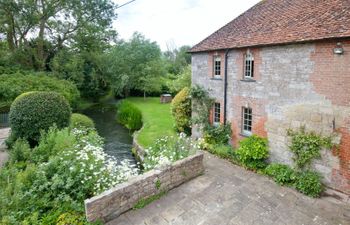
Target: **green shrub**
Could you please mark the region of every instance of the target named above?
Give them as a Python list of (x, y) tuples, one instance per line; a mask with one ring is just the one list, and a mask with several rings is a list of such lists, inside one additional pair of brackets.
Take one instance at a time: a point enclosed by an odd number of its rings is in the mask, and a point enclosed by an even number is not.
[(311, 171), (304, 171), (306, 172), (302, 172), (298, 173), (296, 182), (295, 183), (295, 188), (300, 192), (312, 197), (319, 197), (321, 193), (324, 189), (323, 185), (321, 182), (321, 177), (317, 172)]
[(229, 141), (231, 136), (231, 123), (230, 125), (229, 123), (225, 125), (221, 124), (217, 126), (215, 126), (209, 125), (204, 128), (204, 142), (210, 145), (223, 145), (228, 144)]
[[(79, 222), (85, 222), (82, 224), (89, 224), (84, 218), (84, 200), (104, 191), (120, 183), (137, 174), (137, 169), (131, 167), (127, 161), (122, 161), (120, 164), (115, 160), (106, 155), (103, 151), (103, 141), (93, 129), (67, 129), (57, 130), (57, 128), (51, 128), (48, 132), (43, 135), (38, 146), (31, 150), (30, 160), (23, 162), (13, 164), (8, 164), (0, 170), (0, 224), (79, 224)], [(19, 145), (20, 139), (15, 145)]]
[(31, 159), (32, 162), (37, 163), (47, 162), (48, 161), (50, 157), (57, 155), (60, 151), (74, 148), (74, 147), (77, 143), (77, 138), (73, 135), (71, 133), (68, 129), (65, 129), (58, 131), (56, 126), (50, 128), (47, 132), (43, 132), (42, 131), (40, 140), (37, 146), (32, 150)]
[(89, 128), (95, 128), (95, 125), (93, 120), (87, 116), (82, 114), (77, 113), (73, 113), (71, 116), (70, 121), (70, 128), (78, 128), (82, 127)]
[(267, 140), (266, 138), (262, 138), (255, 135), (253, 135), (249, 137), (244, 139), (239, 142), (239, 147), (236, 153), (237, 156), (240, 161), (245, 167), (256, 170), (262, 168), (264, 168), (266, 165), (265, 159), (269, 158), (268, 157), (268, 149)]
[(174, 116), (175, 122), (175, 127), (178, 132), (183, 132), (190, 136), (191, 132), (191, 105), (190, 92), (189, 88), (185, 87), (176, 95), (172, 101), (171, 107), (173, 118)]
[(74, 212), (67, 212), (69, 213), (64, 213), (62, 214), (58, 217), (56, 225), (68, 225), (72, 224), (77, 225), (84, 225), (85, 223), (85, 215), (80, 213)]
[(26, 161), (30, 158), (31, 150), (29, 144), (26, 140), (20, 138), (16, 141), (11, 149), (9, 155), (10, 155), (9, 159), (10, 163), (14, 163)]
[(231, 146), (226, 144), (227, 145), (221, 144), (220, 145), (216, 145), (209, 149), (207, 150), (211, 153), (220, 157), (221, 158), (227, 159), (231, 159), (233, 156), (233, 150)]
[(294, 182), (296, 179), (296, 174), (293, 169), (288, 166), (289, 165), (279, 164), (269, 164), (265, 169), (265, 173), (270, 176), (274, 178), (275, 182), (276, 182), (281, 185), (285, 185), (286, 184), (288, 185), (294, 183)]
[(75, 108), (79, 100), (80, 96), (79, 92), (77, 88), (74, 84), (69, 81), (65, 80), (61, 80), (56, 78), (45, 75), (35, 74), (29, 74), (25, 75), (18, 73), (17, 74), (5, 75), (0, 75), (0, 107), (5, 104), (2, 106), (9, 105), (13, 102), (16, 97), (26, 92), (37, 91), (52, 91), (57, 92), (63, 95), (69, 102), (72, 107)]
[(142, 126), (142, 114), (140, 110), (135, 106), (131, 103), (125, 100), (122, 100), (117, 106), (117, 121), (126, 127), (130, 130), (139, 130)]
[(39, 140), (41, 131), (46, 131), (55, 124), (59, 128), (68, 127), (71, 111), (69, 104), (65, 98), (59, 94), (54, 92), (28, 92), (17, 97), (11, 106), (9, 117), (12, 132), (15, 138), (23, 138), (28, 140), (32, 144), (36, 144)]

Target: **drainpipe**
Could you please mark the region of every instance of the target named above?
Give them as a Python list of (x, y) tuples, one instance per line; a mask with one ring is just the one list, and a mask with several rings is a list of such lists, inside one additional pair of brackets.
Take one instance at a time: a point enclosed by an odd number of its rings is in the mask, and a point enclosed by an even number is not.
[(227, 88), (228, 84), (227, 79), (227, 68), (228, 64), (227, 60), (229, 51), (229, 49), (226, 49), (225, 54), (225, 62), (224, 79), (224, 125), (226, 125), (227, 114), (226, 110), (227, 112)]

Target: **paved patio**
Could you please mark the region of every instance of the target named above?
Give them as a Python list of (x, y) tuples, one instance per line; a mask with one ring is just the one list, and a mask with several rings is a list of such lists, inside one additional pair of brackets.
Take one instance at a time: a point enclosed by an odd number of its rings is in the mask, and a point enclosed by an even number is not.
[(118, 218), (108, 223), (108, 225), (205, 225), (248, 225), (252, 224), (261, 225), (309, 225), (313, 224), (332, 225), (350, 225), (350, 203), (349, 199), (344, 203), (330, 197), (318, 199), (312, 199), (301, 194), (292, 189), (279, 186), (266, 177), (247, 171), (224, 160), (217, 158), (209, 154), (205, 154), (205, 165), (206, 169), (205, 174), (177, 188), (172, 190), (165, 196), (142, 209), (129, 211)]

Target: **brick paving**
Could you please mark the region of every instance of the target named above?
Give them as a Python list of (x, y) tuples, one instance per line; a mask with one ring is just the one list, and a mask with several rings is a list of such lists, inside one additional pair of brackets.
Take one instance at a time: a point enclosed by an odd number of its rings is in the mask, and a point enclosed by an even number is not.
[(320, 199), (313, 199), (305, 196), (290, 188), (278, 186), (275, 182), (266, 177), (245, 170), (226, 161), (206, 153), (205, 156), (205, 166), (206, 170), (204, 174), (172, 190), (163, 197), (142, 209), (136, 210), (132, 210), (109, 222), (107, 225), (227, 225), (248, 225), (252, 224), (265, 225), (350, 225), (350, 201), (348, 197), (346, 202), (341, 202), (331, 197), (324, 197)]

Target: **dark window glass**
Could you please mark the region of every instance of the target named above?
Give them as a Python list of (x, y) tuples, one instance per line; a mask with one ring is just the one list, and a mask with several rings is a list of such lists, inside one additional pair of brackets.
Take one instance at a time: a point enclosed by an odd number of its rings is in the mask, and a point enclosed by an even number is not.
[(213, 114), (214, 118), (213, 119), (214, 123), (220, 123), (220, 103), (214, 103), (214, 116)]
[(242, 128), (243, 133), (245, 133), (250, 134), (252, 130), (252, 109), (250, 108), (243, 107), (242, 110), (242, 118), (243, 130)]

